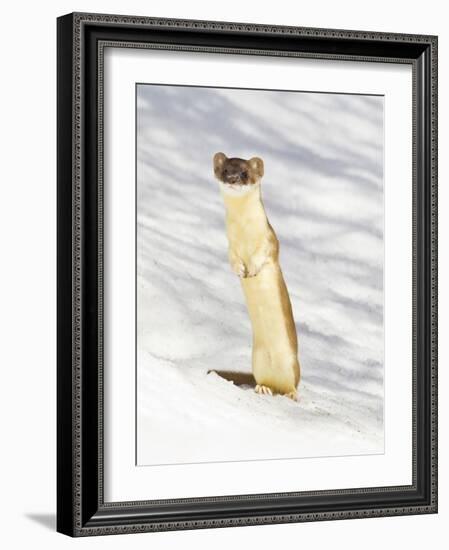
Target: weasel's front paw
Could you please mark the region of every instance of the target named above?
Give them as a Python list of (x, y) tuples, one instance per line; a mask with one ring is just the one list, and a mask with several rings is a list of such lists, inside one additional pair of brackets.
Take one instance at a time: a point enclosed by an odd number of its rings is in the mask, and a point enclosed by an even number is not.
[(251, 262), (248, 266), (247, 273), (247, 277), (253, 277), (257, 276), (260, 272), (265, 262), (259, 263), (255, 263)]
[(253, 277), (257, 276), (260, 271), (260, 268), (256, 267), (252, 267), (254, 268), (249, 268), (247, 273), (247, 277)]
[(241, 278), (245, 278), (247, 275), (247, 269), (245, 265), (242, 261), (231, 262), (231, 267), (234, 272), (235, 273)]

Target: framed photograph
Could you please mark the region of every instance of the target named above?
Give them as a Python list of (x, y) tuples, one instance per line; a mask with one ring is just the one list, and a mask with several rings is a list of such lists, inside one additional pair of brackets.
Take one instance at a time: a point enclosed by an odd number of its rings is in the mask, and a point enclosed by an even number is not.
[(58, 18), (58, 484), (57, 531), (78, 536), (428, 513), (437, 512), (437, 37), (432, 36), (78, 13)]

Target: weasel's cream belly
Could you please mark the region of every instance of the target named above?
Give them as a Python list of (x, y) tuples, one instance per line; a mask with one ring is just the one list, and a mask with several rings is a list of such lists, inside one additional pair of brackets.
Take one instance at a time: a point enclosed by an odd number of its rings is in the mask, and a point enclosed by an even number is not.
[(300, 376), (300, 368), (297, 355), (297, 338), (290, 300), (280, 267), (277, 262), (269, 261), (256, 276), (241, 279), (253, 330), (253, 347), (252, 364), (253, 374), (257, 384), (271, 388), (276, 393), (287, 394), (294, 393), (298, 384)]

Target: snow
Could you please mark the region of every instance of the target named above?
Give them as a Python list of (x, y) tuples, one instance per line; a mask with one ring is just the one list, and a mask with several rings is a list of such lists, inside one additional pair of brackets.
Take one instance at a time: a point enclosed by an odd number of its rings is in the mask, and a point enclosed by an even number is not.
[[(138, 85), (137, 166), (137, 464), (144, 465), (373, 454), (384, 452), (383, 398), (383, 98), (371, 96), (216, 89), (151, 85)], [(216, 151), (245, 158), (261, 156), (266, 166), (261, 188), (268, 216), (280, 242), (280, 260), (292, 303), (298, 333), (302, 373), (298, 403), (281, 396), (259, 396), (249, 384), (234, 384), (211, 371), (251, 372), (251, 329), (240, 283), (228, 265), (223, 202), (212, 169), (212, 157)]]

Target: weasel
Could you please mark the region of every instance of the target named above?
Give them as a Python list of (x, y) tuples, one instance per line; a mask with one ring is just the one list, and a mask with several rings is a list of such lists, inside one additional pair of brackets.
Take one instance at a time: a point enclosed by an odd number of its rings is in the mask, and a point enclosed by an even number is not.
[(275, 233), (267, 218), (261, 195), (261, 182), (264, 172), (264, 165), (262, 159), (254, 157), (248, 160), (237, 158), (228, 158), (223, 152), (214, 154), (213, 163), (215, 177), (219, 180), (226, 211), (226, 228), (229, 245), (228, 254), (231, 268), (240, 278), (252, 326), (253, 337), (252, 360), (252, 369), (256, 384), (256, 392), (262, 394), (284, 394), (296, 401), (300, 370), (296, 329), (290, 300), (279, 262), (279, 243)]

